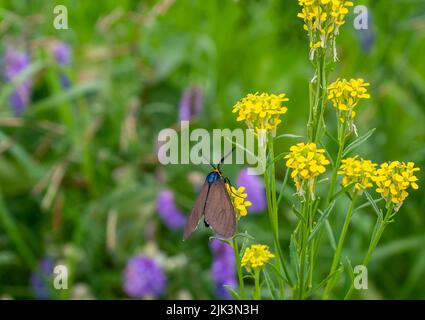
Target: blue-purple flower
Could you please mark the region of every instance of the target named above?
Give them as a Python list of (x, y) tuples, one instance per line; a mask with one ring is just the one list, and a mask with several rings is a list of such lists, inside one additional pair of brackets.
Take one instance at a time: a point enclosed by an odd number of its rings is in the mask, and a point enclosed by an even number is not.
[[(67, 66), (71, 63), (71, 58), (72, 52), (71, 47), (67, 44), (62, 42), (58, 42), (54, 44), (53, 48), (53, 52), (55, 59), (58, 63), (62, 65)], [(59, 75), (60, 81), (63, 88), (69, 88), (71, 83), (67, 75), (62, 72)]]
[(154, 259), (146, 256), (135, 256), (128, 260), (124, 273), (124, 291), (129, 297), (136, 298), (158, 297), (163, 294), (166, 286), (166, 276), (163, 270)]
[(59, 64), (65, 65), (69, 65), (71, 61), (71, 48), (68, 44), (61, 42), (57, 42), (54, 46), (53, 52), (56, 60)]
[(34, 294), (37, 299), (48, 299), (51, 297), (52, 279), (53, 272), (54, 266), (54, 259), (51, 257), (43, 257), (39, 262), (36, 270), (31, 274), (29, 282)]
[(258, 175), (254, 175), (250, 168), (245, 168), (240, 171), (237, 178), (237, 185), (243, 186), (245, 187), (245, 191), (248, 195), (246, 200), (251, 202), (253, 204), (249, 207), (247, 207), (249, 213), (251, 213), (264, 211), (267, 207), (267, 203), (265, 189), (264, 185), (262, 181)]
[(376, 36), (375, 35), (373, 20), (372, 14), (370, 8), (368, 8), (367, 15), (367, 28), (365, 29), (357, 29), (356, 27), (357, 34), (362, 50), (366, 53), (370, 53), (374, 45)]
[(204, 101), (203, 97), (203, 93), (200, 87), (196, 86), (191, 86), (184, 91), (179, 104), (179, 117), (180, 121), (190, 121), (193, 117), (202, 112), (203, 108)]
[(156, 204), (159, 215), (168, 228), (172, 230), (176, 230), (181, 228), (185, 225), (186, 219), (185, 215), (178, 209), (175, 200), (173, 192), (169, 190), (163, 190), (158, 193)]
[[(16, 77), (17, 77), (29, 66), (31, 61), (30, 57), (27, 53), (16, 50), (10, 46), (6, 51), (4, 59), (5, 67), (4, 71), (6, 80), (10, 82), (14, 81)], [(14, 111), (17, 115), (21, 114), (26, 108), (29, 105), (31, 96), (32, 80), (28, 78), (18, 84), (15, 89), (12, 93), (9, 99), (11, 105)]]
[(233, 249), (230, 245), (222, 241), (216, 239), (210, 240), (210, 247), (212, 251), (213, 257), (213, 262), (211, 270), (213, 280), (215, 284), (217, 296), (224, 299), (229, 299), (232, 297), (230, 293), (223, 285), (228, 285), (235, 289), (237, 285), (235, 270), (235, 258)]

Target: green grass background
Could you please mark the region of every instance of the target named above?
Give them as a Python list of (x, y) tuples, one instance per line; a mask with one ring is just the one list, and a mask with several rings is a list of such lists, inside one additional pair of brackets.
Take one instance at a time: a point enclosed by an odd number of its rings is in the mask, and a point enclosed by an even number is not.
[[(34, 298), (27, 281), (38, 260), (47, 254), (56, 257), (70, 267), (70, 289), (63, 292), (53, 291), (53, 299), (74, 297), (76, 284), (85, 284), (96, 299), (126, 298), (122, 288), (122, 272), (128, 258), (146, 249), (148, 239), (168, 257), (184, 257), (187, 264), (167, 270), (168, 286), (163, 298), (178, 298), (188, 294), (193, 298), (214, 298), (214, 290), (210, 273), (211, 256), (207, 241), (210, 234), (206, 231), (198, 231), (189, 242), (182, 244), (180, 232), (170, 232), (157, 217), (154, 198), (163, 187), (175, 189), (178, 206), (187, 213), (196, 196), (188, 179), (190, 172), (208, 173), (207, 166), (178, 165), (163, 167), (156, 162), (155, 148), (157, 135), (161, 129), (174, 126), (178, 118), (178, 103), (184, 89), (193, 84), (201, 85), (205, 96), (205, 111), (190, 124), (194, 128), (235, 128), (244, 125), (236, 122), (230, 109), (238, 99), (250, 92), (286, 93), (291, 100), (278, 132), (305, 135), (308, 112), (308, 84), (314, 71), (308, 59), (308, 40), (297, 15), (299, 8), (296, 1), (280, 0), (177, 0), (168, 7), (158, 7), (158, 1), (15, 1), (0, 1), (0, 53), (12, 44), (30, 51), (33, 59), (30, 71), (34, 78), (33, 102), (17, 123), (9, 124), (13, 114), (8, 102), (11, 85), (0, 80), (0, 191), (0, 296), (18, 298)], [(423, 169), (425, 161), (425, 2), (420, 0), (354, 1), (368, 6), (373, 17), (371, 28), (375, 35), (372, 49), (368, 54), (361, 49), (358, 32), (353, 27), (353, 14), (349, 15), (338, 39), (339, 63), (335, 63), (329, 79), (362, 77), (369, 81), (372, 98), (359, 106), (356, 122), (360, 134), (376, 127), (376, 132), (357, 152), (378, 163), (387, 160), (415, 161)], [(425, 228), (423, 176), (421, 171), (418, 191), (412, 192), (393, 223), (386, 231), (369, 268), (369, 288), (356, 297), (371, 299), (425, 299)], [(374, 211), (368, 208), (355, 213), (345, 252), (354, 264), (359, 263), (366, 250), (375, 218)], [(63, 69), (73, 82), (70, 90), (61, 89), (56, 76), (58, 67), (47, 53), (43, 42), (56, 39), (69, 43), (73, 51), (72, 65)], [(240, 223), (260, 242), (271, 243), (267, 215), (248, 216)], [(292, 190), (288, 190), (280, 214), (282, 246), (287, 253), (290, 232), (296, 219), (291, 210)], [(63, 3), (68, 9), (69, 30), (53, 29), (53, 6)], [(325, 236), (316, 271), (322, 277), (328, 271), (332, 250)], [(115, 214), (117, 218), (116, 247), (107, 248), (106, 222)], [(334, 231), (338, 230), (348, 203), (340, 202), (331, 220)], [(48, 176), (52, 169), (60, 173), (63, 168), (63, 178), (57, 186)], [(233, 180), (241, 166), (231, 165), (223, 169)], [(278, 142), (278, 152), (285, 151), (293, 141), (286, 140)], [(334, 128), (334, 113), (330, 106), (327, 112), (330, 129)], [(282, 162), (277, 165), (278, 180), (283, 180), (284, 166)], [(130, 119), (136, 123), (132, 135), (125, 130)], [(337, 298), (343, 298), (344, 284), (337, 289)]]

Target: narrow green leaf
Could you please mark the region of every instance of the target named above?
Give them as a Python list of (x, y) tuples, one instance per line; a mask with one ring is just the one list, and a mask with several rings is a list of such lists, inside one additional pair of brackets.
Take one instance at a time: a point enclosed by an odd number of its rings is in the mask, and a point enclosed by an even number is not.
[(276, 266), (269, 262), (266, 262), (266, 263), (273, 271), (276, 275), (278, 277), (285, 281), (286, 281), (285, 277), (283, 276), (277, 268)]
[[(371, 206), (371, 202), (369, 200), (367, 201), (361, 205), (357, 207), (354, 211), (355, 212), (357, 211), (365, 208)], [(380, 199), (377, 199), (373, 201), (375, 204), (380, 202), (384, 200), (383, 198), (378, 198)]]
[(323, 213), (321, 210), (318, 210), (321, 215), (316, 225), (310, 235), (308, 239), (309, 242), (314, 239), (319, 230), (320, 230), (330, 214), (331, 213), (335, 203), (333, 200)]
[(343, 156), (344, 157), (352, 150), (359, 146), (369, 139), (373, 134), (376, 129), (377, 128), (373, 128), (363, 135), (359, 137), (352, 142), (344, 149)]
[(292, 270), (293, 270), (297, 279), (299, 276), (299, 263), (297, 247), (295, 237), (294, 239), (294, 235), (291, 235), (290, 244), (289, 249), (290, 247), (290, 258)]
[(331, 201), (334, 200), (335, 200), (343, 194), (344, 194), (352, 188), (353, 188), (356, 183), (354, 182), (344, 187), (336, 193), (331, 197)]
[(277, 202), (277, 207), (279, 207), (281, 201), (282, 201), (284, 193), (287, 183), (287, 182), (289, 175), (289, 169), (287, 169), (285, 175), (284, 179), (281, 186), (278, 199)]
[(380, 219), (381, 220), (383, 220), (383, 214), (379, 207), (377, 206), (375, 201), (372, 197), (367, 190), (364, 190), (365, 195), (369, 202), (372, 206), (374, 210)]
[(26, 111), (28, 115), (34, 115), (39, 113), (44, 112), (52, 108), (57, 108), (63, 101), (67, 101), (90, 93), (98, 91), (102, 89), (102, 83), (95, 81), (89, 81), (75, 86), (68, 90), (61, 91), (60, 93), (51, 96), (33, 105)]
[(241, 300), (241, 298), (239, 294), (229, 285), (223, 285), (223, 287), (225, 287), (232, 295), (235, 299), (240, 300)]
[(334, 234), (331, 226), (329, 222), (330, 221), (326, 219), (325, 223), (326, 229), (328, 236), (329, 240), (333, 250), (335, 251), (336, 249), (336, 242)]
[(306, 221), (304, 217), (302, 215), (299, 210), (296, 209), (295, 204), (294, 206), (293, 204), (292, 209), (294, 213), (298, 218), (298, 219), (304, 221), (302, 222), (306, 223)]
[(303, 136), (292, 134), (283, 134), (281, 135), (280, 135), (274, 138), (274, 140), (276, 140), (284, 138), (303, 138)]
[(266, 269), (267, 268), (263, 268), (263, 272), (266, 284), (273, 300), (277, 300), (278, 298), (278, 292), (271, 279)]

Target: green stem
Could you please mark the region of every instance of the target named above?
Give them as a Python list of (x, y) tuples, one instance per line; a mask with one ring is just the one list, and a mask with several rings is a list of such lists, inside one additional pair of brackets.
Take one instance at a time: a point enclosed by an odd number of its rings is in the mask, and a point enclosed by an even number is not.
[(261, 298), (260, 278), (260, 272), (258, 268), (255, 268), (254, 271), (254, 289), (253, 296), (254, 300), (260, 300)]
[[(272, 230), (274, 242), (275, 251), (277, 255), (277, 259), (289, 285), (292, 287), (293, 285), (287, 268), (285, 263), (280, 245), (279, 238), (278, 208), (277, 204), (276, 191), (275, 170), (274, 163), (272, 162), (267, 166), (264, 175), (269, 218)], [(272, 137), (268, 135), (267, 144), (269, 152), (268, 157), (273, 162), (274, 156), (274, 147)], [(278, 278), (279, 284), (282, 292), (283, 285), (282, 279)]]
[[(393, 215), (394, 206), (391, 202), (389, 206), (388, 206), (386, 214), (384, 218), (380, 223), (378, 228), (376, 232), (373, 236), (370, 242), (368, 250), (363, 260), (362, 265), (366, 267), (370, 261), (371, 257), (377, 246), (381, 238), (386, 227), (391, 219)], [(350, 299), (354, 289), (354, 283), (352, 283), (344, 299), (346, 300)]]
[(245, 293), (243, 276), (240, 257), (239, 250), (237, 242), (236, 237), (233, 237), (233, 246), (235, 257), (236, 264), (237, 268), (237, 273), (239, 281), (240, 293), (241, 300), (246, 298)]
[(345, 145), (346, 135), (346, 127), (345, 123), (343, 123), (338, 125), (338, 143), (339, 141), (338, 152), (337, 157), (335, 162), (331, 177), (329, 189), (326, 200), (325, 206), (326, 208), (329, 204), (331, 199), (334, 193), (336, 182), (337, 174), (341, 162), (344, 149)]
[(323, 50), (315, 56), (315, 61), (313, 62), (315, 66), (316, 72), (315, 86), (310, 86), (310, 91), (315, 90), (314, 92), (310, 92), (310, 108), (308, 125), (307, 125), (309, 140), (316, 143), (320, 139), (323, 125), (324, 125), (324, 111), (326, 98), (327, 88), (326, 61), (326, 50)]
[(310, 211), (310, 202), (311, 194), (309, 189), (307, 186), (306, 199), (304, 203), (302, 215), (305, 219), (305, 221), (300, 221), (301, 225), (301, 239), (300, 262), (300, 266), (298, 284), (297, 298), (301, 300), (304, 296), (305, 274), (306, 260), (309, 248), (308, 247), (308, 240), (311, 214)]
[[(329, 274), (329, 278), (335, 273), (340, 262), (340, 259), (346, 236), (350, 223), (357, 196), (357, 192), (354, 192), (351, 203), (347, 212), (336, 250), (334, 256)], [(336, 277), (334, 276), (328, 281), (323, 295), (323, 299), (328, 299), (329, 295), (333, 288), (336, 282)]]

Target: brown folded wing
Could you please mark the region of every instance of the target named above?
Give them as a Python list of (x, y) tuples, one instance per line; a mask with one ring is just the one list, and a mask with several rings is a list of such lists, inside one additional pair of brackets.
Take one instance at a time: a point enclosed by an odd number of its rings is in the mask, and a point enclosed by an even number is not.
[(205, 182), (199, 195), (192, 209), (187, 221), (184, 229), (183, 240), (186, 240), (197, 227), (198, 224), (200, 219), (204, 212), (206, 202), (208, 197), (210, 186), (209, 182)]
[(236, 224), (236, 218), (234, 208), (224, 182), (221, 178), (219, 180), (211, 184), (206, 203), (204, 212), (206, 221), (218, 235), (224, 238), (230, 238), (235, 234)]

